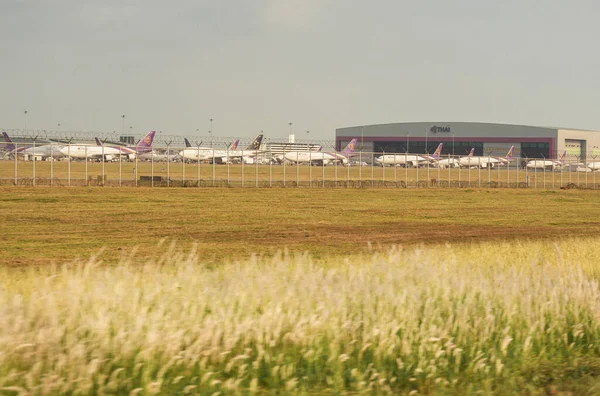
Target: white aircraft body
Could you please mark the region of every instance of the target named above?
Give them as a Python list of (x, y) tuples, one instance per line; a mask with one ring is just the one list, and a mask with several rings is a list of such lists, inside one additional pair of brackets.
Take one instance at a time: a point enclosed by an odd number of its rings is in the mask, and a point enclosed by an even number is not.
[(474, 148), (472, 149), (468, 156), (463, 157), (459, 158), (459, 165), (466, 168), (471, 167), (486, 168), (490, 167), (491, 168), (500, 165), (505, 165), (509, 163), (513, 153), (514, 147), (512, 145), (505, 157), (483, 156), (473, 156)]
[(47, 144), (41, 144), (37, 146), (25, 147), (17, 148), (12, 141), (7, 133), (3, 132), (2, 134), (5, 142), (5, 146), (9, 154), (18, 155), (25, 155), (40, 156), (43, 158), (59, 158), (63, 156), (63, 155), (60, 151), (64, 145), (54, 144), (55, 143)]
[(263, 138), (263, 134), (259, 134), (247, 148), (243, 150), (231, 149), (227, 150), (217, 149), (206, 147), (190, 147), (179, 152), (179, 155), (185, 159), (196, 161), (201, 161), (206, 160), (220, 164), (225, 163), (232, 159), (242, 159), (245, 157), (253, 157), (260, 153), (260, 146)]
[(587, 164), (587, 168), (588, 168), (592, 171), (600, 171), (600, 162), (590, 162), (588, 163)]
[(407, 167), (413, 167), (417, 166), (421, 164), (428, 164), (438, 160), (440, 156), (443, 143), (440, 143), (436, 149), (433, 155), (418, 155), (405, 153), (405, 154), (400, 153), (392, 154), (385, 154), (378, 157), (375, 160), (383, 165), (403, 165)]
[(122, 156), (126, 156), (130, 159), (135, 159), (136, 155), (152, 151), (152, 143), (155, 135), (155, 131), (150, 131), (145, 137), (138, 142), (136, 146), (132, 147), (118, 146), (105, 146), (96, 138), (97, 145), (93, 146), (87, 145), (74, 145), (64, 146), (60, 151), (63, 155), (79, 159), (103, 159), (106, 161), (111, 161)]
[(566, 151), (565, 150), (558, 160), (532, 160), (526, 163), (526, 168), (530, 169), (549, 170), (554, 170), (561, 169), (565, 163), (564, 159), (566, 155)]
[(458, 159), (456, 158), (445, 158), (437, 161), (437, 163), (438, 167), (443, 168), (448, 168), (448, 167), (452, 168), (456, 168), (460, 167), (460, 163)]
[(34, 147), (30, 147), (20, 152), (21, 154), (25, 154), (35, 156), (40, 156), (43, 158), (60, 158), (64, 156), (60, 151), (65, 145), (52, 144), (47, 145), (43, 145)]
[(352, 139), (344, 149), (340, 152), (331, 152), (309, 151), (293, 151), (285, 153), (283, 158), (288, 161), (296, 163), (313, 163), (323, 165), (336, 161), (340, 161), (344, 164), (348, 164), (348, 159), (355, 150), (358, 139)]

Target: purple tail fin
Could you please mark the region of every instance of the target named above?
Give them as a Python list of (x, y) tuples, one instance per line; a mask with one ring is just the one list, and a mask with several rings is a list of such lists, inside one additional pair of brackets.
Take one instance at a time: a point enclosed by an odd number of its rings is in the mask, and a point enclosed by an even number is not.
[(235, 140), (232, 144), (230, 148), (232, 150), (236, 150), (240, 141), (238, 138), (237, 140)]
[(435, 159), (440, 158), (441, 154), (441, 150), (442, 150), (443, 143), (440, 143), (431, 157)]
[(99, 140), (100, 139), (96, 137), (95, 140), (97, 146), (103, 146), (102, 142)]
[(6, 143), (6, 145), (5, 147), (7, 151), (14, 151), (16, 148), (9, 136), (6, 132), (3, 132), (2, 134)]
[(469, 153), (468, 156), (468, 157), (472, 157), (474, 154), (475, 148), (472, 148)]
[(192, 147), (192, 146), (188, 139), (186, 138), (184, 138), (185, 147), (188, 148)]
[(511, 160), (510, 159), (512, 158), (514, 150), (514, 144), (509, 150), (505, 157), (505, 159)]
[(342, 153), (347, 154), (353, 153), (355, 150), (358, 139), (355, 138), (351, 140), (342, 152)]
[(144, 138), (139, 141), (136, 147), (136, 151), (144, 152), (145, 151), (151, 151), (152, 147), (153, 140), (155, 135), (155, 131), (150, 131)]
[(321, 152), (323, 148), (323, 146), (319, 146), (319, 148), (315, 151), (320, 152)]

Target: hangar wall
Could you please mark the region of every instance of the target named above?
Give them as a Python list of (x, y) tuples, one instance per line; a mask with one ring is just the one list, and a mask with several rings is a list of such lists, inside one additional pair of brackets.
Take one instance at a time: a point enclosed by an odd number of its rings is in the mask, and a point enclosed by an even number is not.
[(586, 154), (600, 157), (600, 132), (596, 131), (504, 124), (460, 122), (417, 122), (415, 123), (397, 123), (344, 127), (336, 130), (336, 143), (339, 148), (352, 138), (359, 138), (359, 148), (366, 152), (396, 152), (431, 153), (439, 143), (444, 143), (443, 154), (465, 155), (471, 148), (475, 148), (475, 155), (504, 155), (513, 144), (515, 148), (515, 156), (534, 158), (556, 158), (557, 154), (567, 149), (569, 156), (582, 157)]

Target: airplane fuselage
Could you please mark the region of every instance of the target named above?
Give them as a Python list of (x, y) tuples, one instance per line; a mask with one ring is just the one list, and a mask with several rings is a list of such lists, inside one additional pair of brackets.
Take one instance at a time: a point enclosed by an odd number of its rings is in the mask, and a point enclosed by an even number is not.
[(285, 159), (289, 161), (299, 163), (320, 162), (324, 163), (324, 164), (337, 159), (337, 156), (328, 153), (318, 152), (289, 152), (284, 155)]
[(135, 150), (130, 149), (126, 147), (115, 148), (115, 147), (80, 145), (73, 145), (69, 146), (65, 146), (59, 151), (64, 155), (73, 158), (83, 159), (88, 158), (100, 158), (104, 157), (105, 159), (110, 160), (120, 155), (126, 155), (135, 154)]
[(420, 163), (428, 163), (429, 159), (425, 157), (417, 155), (411, 154), (386, 154), (376, 158), (375, 160), (380, 163), (384, 165), (403, 165), (414, 166)]
[(476, 156), (472, 156), (470, 157), (463, 157), (459, 158), (459, 165), (462, 167), (477, 167), (482, 168), (493, 167), (502, 162), (496, 158), (492, 157)]
[(59, 158), (64, 156), (60, 150), (65, 146), (59, 145), (40, 145), (42, 146), (30, 147), (22, 151), (21, 150), (21, 154), (25, 154), (35, 156), (40, 156), (44, 158), (48, 158), (50, 157), (55, 158)]
[(556, 161), (546, 160), (532, 160), (528, 162), (527, 161), (526, 168), (531, 169), (548, 169), (553, 170), (561, 167), (560, 163)]

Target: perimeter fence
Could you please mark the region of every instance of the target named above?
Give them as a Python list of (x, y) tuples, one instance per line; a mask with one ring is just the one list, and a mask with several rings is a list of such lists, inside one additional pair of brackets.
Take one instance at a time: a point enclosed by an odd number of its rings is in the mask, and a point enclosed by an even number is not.
[(600, 189), (600, 158), (573, 156), (562, 160), (539, 158), (515, 158), (507, 159), (490, 155), (472, 157), (444, 155), (434, 158), (422, 154), (357, 152), (347, 156), (334, 152), (316, 152), (245, 150), (169, 146), (159, 151), (133, 154), (117, 147), (59, 144), (29, 145), (21, 147), (14, 143), (14, 147), (0, 146), (3, 155), (0, 160), (0, 186), (80, 186), (191, 187), (209, 188), (213, 187), (350, 188), (538, 188), (548, 189), (567, 188)]

